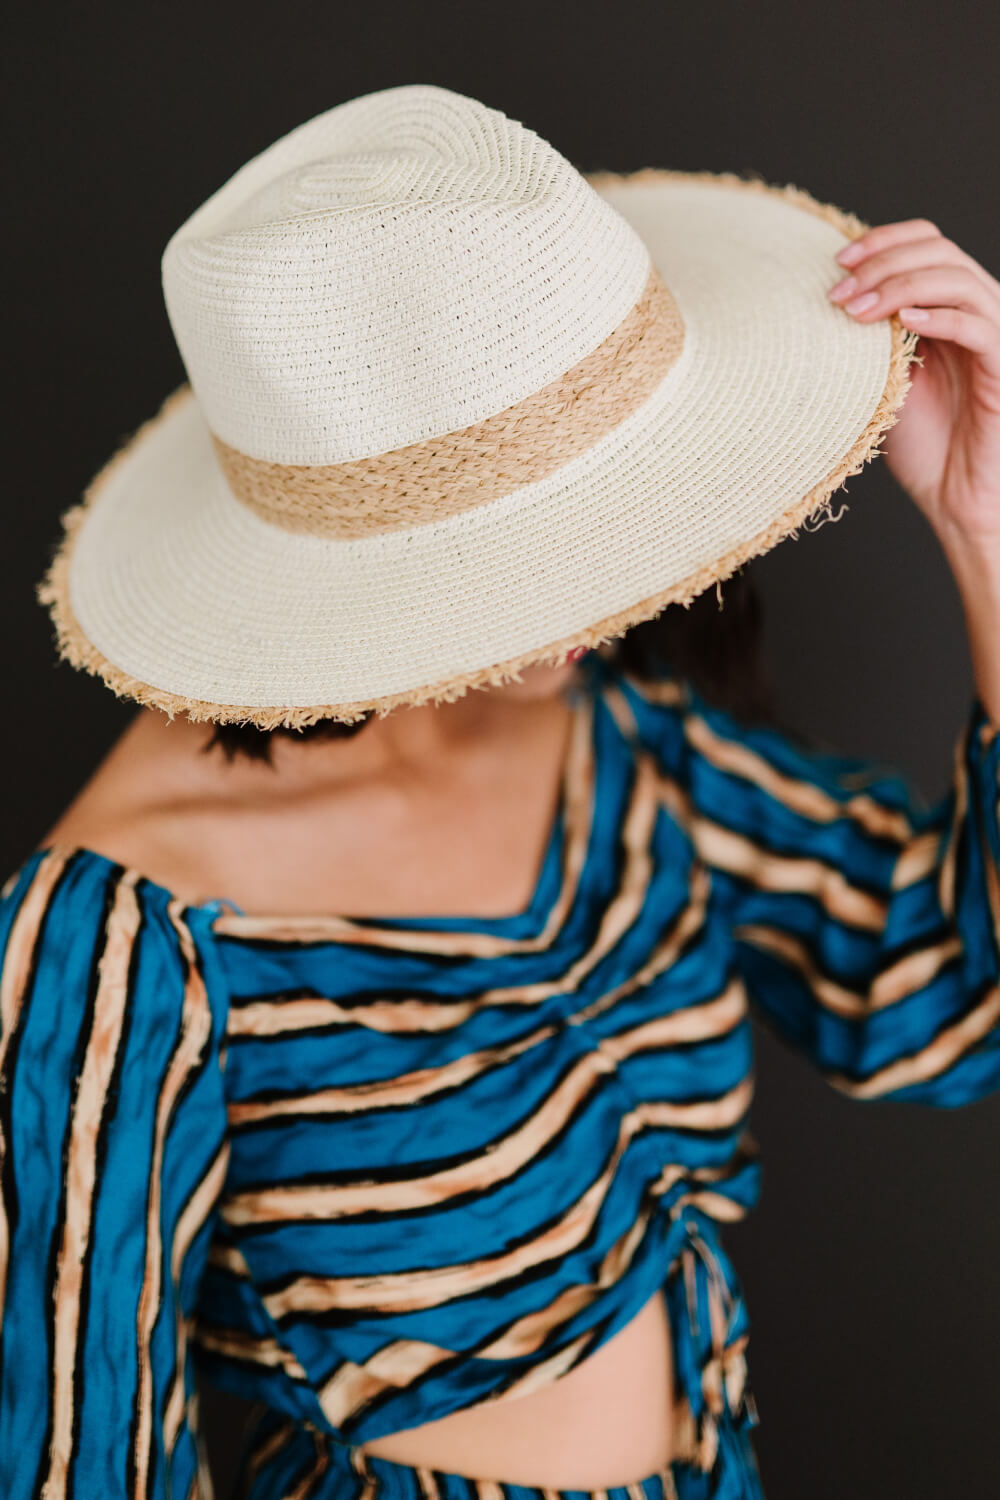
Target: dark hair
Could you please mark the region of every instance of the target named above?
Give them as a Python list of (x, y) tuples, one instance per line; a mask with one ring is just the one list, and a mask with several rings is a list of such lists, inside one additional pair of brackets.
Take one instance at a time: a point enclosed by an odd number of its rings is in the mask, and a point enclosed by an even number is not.
[[(657, 617), (634, 626), (603, 650), (614, 665), (644, 681), (672, 671), (684, 678), (708, 700), (747, 721), (773, 721), (775, 713), (773, 689), (764, 664), (762, 650), (762, 604), (746, 564), (723, 583), (702, 592), (688, 606), (669, 604)], [(349, 738), (358, 733), (373, 715), (368, 713), (351, 725), (328, 718), (306, 727), (263, 730), (251, 724), (218, 724), (204, 749), (220, 748), (230, 762), (238, 755), (270, 763), (274, 734), (305, 740)]]
[(609, 646), (610, 660), (615, 666), (641, 680), (653, 680), (668, 671), (686, 680), (708, 701), (727, 710), (745, 722), (777, 722), (776, 697), (763, 652), (763, 605), (749, 569), (746, 564), (727, 580), (699, 594), (689, 606), (669, 605), (655, 618), (636, 625)]

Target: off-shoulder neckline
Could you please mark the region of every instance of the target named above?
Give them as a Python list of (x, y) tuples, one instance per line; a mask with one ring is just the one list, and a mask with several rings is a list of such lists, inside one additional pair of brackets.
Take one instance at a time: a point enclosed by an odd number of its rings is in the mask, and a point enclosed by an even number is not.
[(331, 936), (347, 934), (363, 935), (366, 930), (385, 934), (446, 935), (524, 940), (539, 934), (558, 897), (567, 828), (567, 812), (581, 769), (578, 763), (582, 740), (586, 740), (587, 779), (593, 785), (596, 748), (594, 712), (604, 674), (595, 663), (568, 688), (571, 716), (562, 753), (559, 790), (529, 899), (519, 911), (496, 916), (469, 914), (383, 916), (330, 913), (298, 914), (248, 913), (227, 896), (201, 902), (184, 900), (176, 891), (141, 870), (85, 844), (57, 840), (35, 846), (34, 856), (56, 855), (128, 874), (148, 889), (184, 911), (216, 922), (226, 920), (226, 935), (239, 937), (243, 927), (246, 936), (266, 939), (269, 930), (316, 932)]

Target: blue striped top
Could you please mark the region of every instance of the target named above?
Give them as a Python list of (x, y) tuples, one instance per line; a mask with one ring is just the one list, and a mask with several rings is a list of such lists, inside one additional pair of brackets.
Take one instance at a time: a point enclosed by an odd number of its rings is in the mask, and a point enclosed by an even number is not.
[(0, 906), (2, 1386), (0, 1491), (11, 1500), (184, 1500), (207, 1491), (193, 1372), (265, 1405), (270, 1420), (245, 1473), (252, 1500), (286, 1494), (280, 1435), (305, 1432), (330, 1455), (475, 1404), (540, 1388), (583, 1362), (663, 1287), (671, 1317), (678, 1391), (692, 1415), (689, 1460), (705, 1474), (705, 1496), (758, 1494), (745, 1435), (757, 1419), (746, 1376), (747, 1309), (716, 1226), (743, 1216), (758, 1197), (759, 1163), (748, 1121), (754, 1083), (750, 1013), (761, 1013), (845, 1095), (955, 1106), (1000, 1089), (1000, 733), (976, 697), (956, 746), (952, 785), (931, 808), (896, 771), (740, 723), (676, 675), (641, 683), (593, 652), (580, 675), (557, 815), (530, 904), (510, 918), (251, 917), (225, 901), (187, 906), (154, 881), (86, 847), (38, 848), (6, 882)]

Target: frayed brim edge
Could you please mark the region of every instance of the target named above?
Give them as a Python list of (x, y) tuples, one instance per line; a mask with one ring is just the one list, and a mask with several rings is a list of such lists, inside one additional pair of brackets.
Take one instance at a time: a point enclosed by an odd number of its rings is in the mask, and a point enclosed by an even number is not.
[[(187, 382), (168, 396), (157, 413), (132, 434), (91, 481), (81, 502), (62, 515), (63, 538), (35, 595), (50, 610), (59, 656), (78, 669), (99, 677), (117, 695), (160, 710), (171, 718), (180, 713), (197, 722), (252, 724), (262, 729), (302, 728), (327, 719), (353, 724), (372, 712), (382, 717), (398, 707), (454, 702), (471, 689), (487, 688), (521, 680), (521, 671), (533, 665), (558, 665), (574, 647), (597, 648), (661, 612), (669, 604), (687, 605), (708, 588), (727, 579), (751, 558), (764, 554), (806, 522), (839, 519), (830, 510), (830, 497), (879, 453), (878, 443), (895, 423), (911, 385), (910, 367), (916, 357), (918, 335), (892, 314), (889, 372), (882, 395), (866, 426), (849, 451), (821, 483), (752, 538), (737, 545), (714, 562), (632, 606), (548, 644), (496, 664), (407, 691), (365, 700), (310, 706), (254, 706), (219, 704), (178, 694), (137, 679), (114, 664), (87, 638), (72, 609), (69, 585), (71, 561), (77, 537), (105, 482), (150, 430), (166, 419), (178, 404), (193, 397)], [(854, 215), (819, 201), (795, 185), (774, 186), (758, 178), (726, 173), (688, 173), (646, 168), (630, 174), (594, 173), (586, 178), (593, 187), (673, 180), (720, 184), (740, 190), (775, 194), (827, 221), (853, 241), (871, 228)]]

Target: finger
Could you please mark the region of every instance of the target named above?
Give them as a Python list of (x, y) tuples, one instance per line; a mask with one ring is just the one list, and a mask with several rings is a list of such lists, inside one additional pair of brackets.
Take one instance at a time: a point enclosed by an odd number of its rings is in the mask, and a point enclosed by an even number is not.
[(925, 237), (905, 241), (890, 248), (874, 252), (851, 269), (849, 274), (830, 292), (833, 300), (842, 302), (871, 289), (892, 275), (924, 267), (947, 264), (960, 265), (976, 274), (1000, 306), (1000, 283), (954, 242), (942, 237)]
[(913, 219), (883, 224), (868, 230), (839, 251), (835, 257), (841, 264), (854, 266), (871, 254), (904, 242), (930, 237), (937, 238), (942, 235), (937, 226), (927, 219)]
[(845, 310), (860, 321), (870, 322), (886, 316), (904, 306), (955, 306), (991, 319), (1000, 320), (995, 304), (980, 280), (967, 268), (958, 265), (923, 268), (891, 276), (866, 292), (853, 296), (843, 305)]
[(951, 307), (903, 307), (898, 310), (901, 321), (920, 335), (955, 343), (979, 355), (986, 370), (1000, 380), (1000, 329), (983, 317)]

